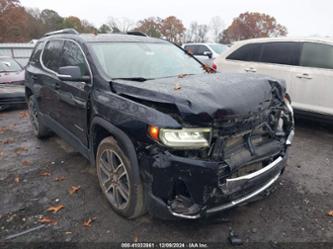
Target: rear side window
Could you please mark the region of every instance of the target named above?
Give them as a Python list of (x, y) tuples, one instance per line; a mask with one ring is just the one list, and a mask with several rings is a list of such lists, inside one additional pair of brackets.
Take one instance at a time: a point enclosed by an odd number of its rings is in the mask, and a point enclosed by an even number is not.
[(262, 44), (257, 44), (253, 43), (255, 44), (248, 44), (243, 46), (239, 48), (228, 56), (226, 59), (235, 60), (245, 61), (249, 61), (258, 62), (260, 58)]
[(59, 67), (68, 66), (78, 66), (81, 70), (81, 74), (84, 75), (89, 75), (89, 71), (88, 71), (86, 62), (85, 61), (84, 55), (81, 50), (79, 46), (75, 43), (71, 41), (65, 41), (63, 52), (63, 53)]
[(203, 45), (187, 45), (184, 47), (186, 51), (187, 51), (193, 55), (204, 55), (204, 52), (208, 51), (208, 52), (210, 51), (207, 46)]
[(311, 67), (329, 69), (333, 69), (333, 46), (323, 44), (311, 43), (304, 43), (301, 57), (300, 62), (300, 66)]
[(261, 62), (289, 65), (299, 65), (299, 61), (301, 48), (301, 44), (296, 42), (276, 42), (272, 43), (264, 43), (262, 49)]
[(64, 41), (60, 40), (52, 40), (47, 43), (43, 52), (42, 59), (44, 66), (51, 70), (55, 72), (58, 72), (62, 50), (64, 45)]
[(40, 55), (43, 47), (43, 43), (42, 42), (38, 42), (40, 43), (37, 43), (35, 48), (31, 56), (30, 62), (35, 63), (39, 63)]

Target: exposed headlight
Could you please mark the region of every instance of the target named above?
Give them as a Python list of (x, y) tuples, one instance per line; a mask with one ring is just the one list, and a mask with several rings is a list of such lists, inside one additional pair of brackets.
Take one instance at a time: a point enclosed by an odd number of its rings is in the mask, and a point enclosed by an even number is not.
[[(158, 140), (163, 144), (169, 147), (177, 148), (196, 149), (207, 147), (209, 146), (209, 142), (211, 135), (211, 128), (194, 128), (172, 129), (168, 129), (162, 128), (159, 129)], [(150, 127), (149, 130), (150, 135), (156, 140), (157, 136), (156, 135), (156, 127)]]

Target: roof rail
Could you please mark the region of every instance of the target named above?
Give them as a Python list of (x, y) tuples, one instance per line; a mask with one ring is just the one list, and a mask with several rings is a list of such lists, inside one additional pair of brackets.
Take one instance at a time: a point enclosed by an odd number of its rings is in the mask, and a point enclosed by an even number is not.
[(131, 35), (141, 36), (148, 37), (148, 35), (142, 32), (138, 31), (129, 31), (127, 32), (126, 33), (126, 34)]
[(68, 29), (63, 29), (59, 30), (46, 33), (43, 37), (46, 37), (54, 35), (63, 34), (79, 34), (79, 32), (72, 28), (66, 28)]

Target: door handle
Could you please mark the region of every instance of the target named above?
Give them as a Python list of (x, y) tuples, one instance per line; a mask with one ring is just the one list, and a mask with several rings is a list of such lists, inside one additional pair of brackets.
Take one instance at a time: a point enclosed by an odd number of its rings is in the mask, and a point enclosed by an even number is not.
[(252, 67), (248, 68), (243, 69), (247, 72), (251, 72), (255, 73), (256, 71), (256, 69)]
[(60, 89), (60, 83), (56, 82), (58, 83), (55, 83), (54, 89), (56, 90)]
[(38, 78), (38, 76), (34, 75), (32, 75), (31, 78), (33, 80), (37, 80)]
[(312, 79), (312, 78), (309, 74), (305, 73), (301, 74), (297, 74), (296, 77), (300, 79)]

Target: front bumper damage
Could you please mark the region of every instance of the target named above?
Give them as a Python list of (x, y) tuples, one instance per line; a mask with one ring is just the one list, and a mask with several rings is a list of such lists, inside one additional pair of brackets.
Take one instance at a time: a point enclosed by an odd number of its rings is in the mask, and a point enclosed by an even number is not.
[[(156, 148), (150, 150), (150, 154), (146, 153), (142, 155), (140, 163), (144, 168), (143, 174), (147, 196), (147, 204), (149, 212), (154, 216), (164, 219), (171, 219), (176, 217), (188, 219), (196, 219), (210, 215), (233, 207), (247, 202), (271, 187), (283, 173), (288, 155), (287, 150), (293, 139), (294, 132), (292, 129), (287, 137), (279, 142), (273, 141), (260, 146), (255, 146), (256, 154), (246, 153), (246, 149), (239, 153), (233, 158), (229, 156), (229, 160), (204, 160), (196, 158), (191, 158), (175, 155), (167, 151), (163, 151)], [(236, 161), (240, 165), (235, 165)]]

